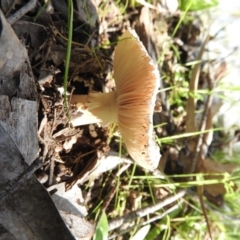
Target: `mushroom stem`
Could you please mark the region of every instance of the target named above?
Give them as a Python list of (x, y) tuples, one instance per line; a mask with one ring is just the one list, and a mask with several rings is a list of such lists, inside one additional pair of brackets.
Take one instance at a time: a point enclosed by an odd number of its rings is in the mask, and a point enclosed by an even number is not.
[(104, 93), (91, 93), (88, 95), (72, 95), (71, 102), (72, 104), (76, 104), (77, 106), (79, 111), (83, 113), (81, 116), (76, 117), (72, 117), (71, 122), (73, 126), (77, 126), (82, 125), (94, 123), (105, 122), (103, 123), (112, 122), (117, 122), (118, 118), (117, 101), (117, 92), (113, 91), (114, 92)]

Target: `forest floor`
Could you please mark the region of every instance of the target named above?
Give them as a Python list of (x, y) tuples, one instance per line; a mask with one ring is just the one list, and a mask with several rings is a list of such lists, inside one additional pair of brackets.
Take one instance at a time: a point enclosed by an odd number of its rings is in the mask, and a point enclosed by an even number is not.
[[(67, 191), (78, 188), (78, 204), (83, 207), (82, 214), (90, 223), (102, 225), (108, 229), (108, 239), (233, 239), (239, 232), (234, 222), (238, 214), (232, 200), (238, 196), (236, 172), (238, 164), (231, 156), (232, 144), (238, 141), (239, 131), (229, 138), (213, 122), (213, 118), (221, 106), (221, 98), (213, 93), (227, 72), (227, 64), (224, 60), (208, 59), (203, 56), (207, 48), (207, 44), (217, 36), (208, 36), (208, 28), (203, 23), (199, 13), (181, 11), (173, 4), (154, 1), (150, 3), (143, 1), (130, 2), (118, 1), (75, 1), (73, 15), (73, 24), (70, 61), (65, 60), (69, 48), (68, 41), (70, 33), (69, 26), (69, 7), (64, 0), (53, 0), (43, 6), (43, 1), (38, 1), (37, 6), (12, 25), (18, 37), (26, 48), (39, 93), (38, 127), (39, 147), (38, 153), (44, 160), (44, 164), (35, 174), (38, 179), (49, 192), (60, 184), (64, 184)], [(135, 30), (153, 61), (158, 67), (161, 79), (153, 120), (156, 139), (162, 155), (158, 169), (162, 174), (148, 171), (133, 163), (122, 140), (117, 125), (112, 123), (94, 123), (73, 127), (69, 123), (69, 117), (76, 117), (77, 107), (69, 102), (67, 111), (64, 100), (64, 91), (71, 98), (72, 94), (86, 95), (95, 92), (110, 92), (115, 90), (113, 67), (114, 51), (119, 38), (129, 26)], [(22, 0), (10, 8), (4, 7), (6, 18), (13, 11), (22, 7)], [(69, 64), (66, 87), (64, 80), (67, 64)], [(104, 222), (105, 213), (109, 223)], [(229, 226), (229, 218), (234, 223)], [(229, 153), (224, 152), (227, 146)]]

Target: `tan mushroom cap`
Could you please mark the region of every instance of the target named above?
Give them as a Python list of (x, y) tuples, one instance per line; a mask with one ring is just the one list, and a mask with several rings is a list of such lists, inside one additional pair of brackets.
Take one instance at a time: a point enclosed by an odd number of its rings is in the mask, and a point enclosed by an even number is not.
[(114, 68), (114, 76), (116, 84), (118, 112), (118, 124), (123, 140), (130, 155), (138, 164), (144, 168), (151, 170), (155, 169), (158, 165), (161, 156), (159, 148), (155, 141), (155, 135), (153, 129), (153, 119), (152, 121), (157, 92), (160, 85), (160, 75), (158, 70), (142, 44), (134, 30), (129, 29), (124, 32), (116, 47), (113, 64)]

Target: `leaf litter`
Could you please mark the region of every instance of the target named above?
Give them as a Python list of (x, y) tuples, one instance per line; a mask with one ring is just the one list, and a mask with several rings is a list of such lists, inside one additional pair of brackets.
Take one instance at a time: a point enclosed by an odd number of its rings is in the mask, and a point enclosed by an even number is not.
[[(129, 182), (129, 176), (131, 172), (138, 177), (145, 174), (142, 168), (135, 169), (133, 165), (129, 166), (131, 162), (116, 128), (112, 133), (110, 124), (92, 124), (73, 128), (69, 124), (63, 104), (63, 81), (68, 31), (67, 26), (67, 6), (65, 2), (51, 1), (43, 9), (38, 5), (12, 25), (15, 32), (27, 50), (33, 73), (38, 83), (39, 101), (38, 121), (39, 153), (44, 159), (44, 165), (35, 173), (39, 180), (44, 178), (42, 184), (50, 191), (58, 191), (52, 195), (60, 194), (60, 198), (67, 198), (65, 213), (70, 212), (75, 215), (71, 208), (74, 204), (85, 205), (81, 213), (84, 217), (89, 212), (89, 221), (95, 223), (96, 206), (100, 203), (110, 219), (118, 216), (114, 203), (115, 196), (123, 194), (120, 213), (127, 215), (126, 219), (122, 217), (122, 223), (139, 208), (142, 215), (139, 226), (146, 221), (144, 213), (136, 199), (135, 193), (141, 191), (140, 202), (151, 205), (153, 198), (150, 188), (146, 186), (146, 181), (132, 180), (132, 186)], [(202, 125), (204, 130), (212, 129), (213, 110), (206, 104), (207, 100), (192, 98), (192, 102), (185, 112), (180, 106), (186, 106), (191, 97), (178, 92), (181, 87), (180, 78), (189, 76), (192, 68), (180, 66), (195, 59), (200, 48), (204, 50), (201, 25), (200, 19), (186, 21), (175, 31), (181, 16), (176, 12), (172, 14), (162, 5), (156, 4), (153, 9), (147, 5), (127, 6), (123, 15), (115, 1), (95, 2), (87, 1), (86, 7), (78, 0), (74, 13), (74, 27), (67, 93), (70, 99), (73, 93), (84, 95), (96, 92), (109, 92), (115, 89), (112, 70), (112, 59), (115, 46), (124, 29), (129, 26), (135, 29), (149, 54), (155, 63), (162, 57), (162, 62), (158, 66), (162, 77), (160, 81), (161, 88), (176, 87), (171, 91), (163, 91), (158, 94), (158, 102), (161, 102), (161, 111), (155, 111), (153, 118), (158, 138), (180, 134), (186, 131), (198, 131)], [(194, 173), (198, 172), (210, 174), (206, 179), (212, 179), (211, 173), (215, 172), (220, 173), (227, 170), (231, 174), (237, 166), (231, 164), (225, 165), (214, 162), (206, 158), (212, 139), (207, 140), (209, 134), (202, 137), (192, 137), (177, 141), (171, 144), (162, 144), (161, 148), (162, 156), (160, 163), (160, 169), (167, 175)], [(199, 77), (189, 79), (189, 85), (192, 81), (196, 89), (189, 89), (194, 92), (198, 89), (210, 89), (212, 81), (216, 81), (224, 74), (227, 64), (223, 61), (213, 65), (210, 61), (204, 64), (211, 66), (214, 76), (200, 67), (196, 67)], [(222, 183), (204, 187), (205, 196), (216, 205), (226, 192)], [(167, 200), (171, 206), (171, 190), (162, 189), (153, 197)], [(65, 197), (60, 191), (58, 186), (65, 186), (66, 194), (71, 191), (76, 195), (76, 185), (80, 191), (77, 198)], [(195, 116), (195, 110), (200, 107), (206, 110), (204, 116), (199, 115), (202, 122), (197, 126)], [(80, 115), (73, 103), (69, 108), (71, 116)], [(133, 226), (125, 224), (124, 229), (120, 229), (126, 236), (130, 234), (125, 230)], [(147, 212), (152, 218), (156, 217), (156, 208)], [(203, 140), (206, 146), (199, 151), (198, 146)], [(118, 164), (125, 166), (123, 173), (117, 169)], [(122, 175), (120, 184), (115, 175)], [(183, 197), (187, 192), (180, 192), (179, 198)], [(110, 6), (113, 11), (103, 11)], [(195, 158), (196, 166), (192, 168), (192, 163)], [(11, 12), (16, 9), (9, 9), (5, 12)], [(109, 220), (111, 227), (114, 221)], [(174, 38), (169, 37), (175, 32)], [(167, 96), (171, 99), (170, 105)], [(136, 221), (134, 216), (131, 221)]]

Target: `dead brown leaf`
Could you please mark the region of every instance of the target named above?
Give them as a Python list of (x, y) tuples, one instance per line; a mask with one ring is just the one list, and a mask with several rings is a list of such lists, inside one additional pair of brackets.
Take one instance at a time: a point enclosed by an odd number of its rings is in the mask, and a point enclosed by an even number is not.
[[(215, 173), (226, 173), (232, 174), (233, 172), (237, 167), (237, 165), (235, 164), (230, 163), (228, 164), (224, 164), (217, 162), (214, 161), (210, 159), (204, 159), (201, 166), (199, 166), (198, 172), (209, 174), (210, 175), (205, 178), (208, 179), (217, 179), (222, 180), (223, 178), (223, 176), (216, 176)], [(226, 188), (225, 190), (224, 184), (220, 183), (218, 184), (213, 184), (204, 186), (204, 190), (208, 192), (208, 194), (214, 197), (216, 197), (219, 195), (224, 195), (226, 192)], [(236, 189), (236, 185), (234, 188)]]

